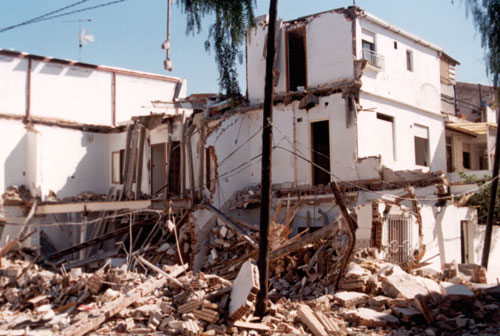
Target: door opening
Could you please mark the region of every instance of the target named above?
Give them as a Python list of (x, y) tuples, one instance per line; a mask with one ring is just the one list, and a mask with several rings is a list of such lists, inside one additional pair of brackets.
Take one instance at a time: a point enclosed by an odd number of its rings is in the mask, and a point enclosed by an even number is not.
[(331, 182), (330, 171), (330, 145), (329, 124), (329, 120), (316, 122), (311, 123), (312, 151), (312, 157), (313, 185), (325, 185)]

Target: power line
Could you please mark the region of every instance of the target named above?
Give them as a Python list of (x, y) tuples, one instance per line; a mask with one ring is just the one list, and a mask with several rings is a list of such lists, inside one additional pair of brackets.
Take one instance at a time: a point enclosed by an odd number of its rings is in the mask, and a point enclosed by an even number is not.
[(57, 13), (70, 8), (74, 7), (90, 0), (81, 0), (69, 5), (61, 8), (42, 15), (34, 18), (15, 25), (10, 26), (0, 29), (0, 33), (2, 33), (9, 30), (14, 29), (21, 26), (33, 23), (40, 21), (49, 16)]
[[(61, 17), (90, 10), (108, 6), (119, 3), (124, 2), (129, 0), (117, 0), (106, 3), (88, 7), (56, 15), (51, 15), (52, 13), (48, 13), (41, 16), (37, 18), (32, 19), (19, 24), (4, 28), (0, 29), (0, 33), (22, 26), (34, 23), (36, 23)], [(85, 2), (90, 0), (82, 0), (76, 3), (65, 7), (73, 7), (81, 3)], [(53, 12), (59, 12), (68, 8), (63, 8), (65, 9), (60, 9)]]

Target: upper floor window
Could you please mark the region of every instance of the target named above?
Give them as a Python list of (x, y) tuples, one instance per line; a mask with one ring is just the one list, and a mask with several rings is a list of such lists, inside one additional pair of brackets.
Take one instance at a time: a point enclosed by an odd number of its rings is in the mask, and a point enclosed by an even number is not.
[(428, 127), (423, 126), (414, 124), (414, 134), (415, 156), (415, 164), (422, 166), (430, 166), (429, 143), (429, 131)]
[(378, 68), (382, 68), (383, 64), (383, 57), (376, 53), (377, 48), (376, 47), (375, 34), (364, 29), (362, 29), (362, 58), (368, 61), (369, 64), (374, 66)]
[(406, 58), (407, 70), (413, 72), (414, 68), (413, 57), (413, 53), (412, 51), (407, 49), (406, 52)]
[(293, 30), (286, 31), (287, 55), (287, 83), (288, 91), (298, 91), (302, 87), (303, 89), (307, 87), (307, 77), (306, 46), (306, 31), (304, 26)]

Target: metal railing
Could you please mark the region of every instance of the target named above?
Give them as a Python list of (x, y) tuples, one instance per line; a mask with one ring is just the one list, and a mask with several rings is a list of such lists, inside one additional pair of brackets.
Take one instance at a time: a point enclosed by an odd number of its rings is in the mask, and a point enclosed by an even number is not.
[(377, 68), (382, 69), (384, 68), (384, 56), (376, 53), (373, 51), (369, 49), (364, 48), (362, 57), (367, 60), (369, 64)]

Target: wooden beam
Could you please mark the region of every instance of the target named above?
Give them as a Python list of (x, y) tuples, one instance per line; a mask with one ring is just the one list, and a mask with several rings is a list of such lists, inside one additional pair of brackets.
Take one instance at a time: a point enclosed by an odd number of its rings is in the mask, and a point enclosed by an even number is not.
[(145, 131), (147, 130), (141, 124), (140, 127), (139, 145), (138, 152), (138, 160), (136, 172), (136, 185), (135, 200), (140, 199), (142, 195), (142, 190), (141, 192), (142, 187), (143, 163), (145, 138), (146, 134)]
[(350, 232), (351, 238), (347, 252), (342, 261), (341, 268), (338, 274), (335, 285), (335, 290), (337, 290), (340, 279), (344, 272), (350, 257), (353, 252), (356, 240), (356, 231), (358, 227), (357, 223), (350, 215), (339, 188), (335, 181), (330, 184), (333, 193), (336, 199), (337, 204), (341, 211), (342, 216), (347, 223)]
[(99, 202), (85, 202), (77, 203), (55, 204), (47, 204), (38, 206), (35, 212), (35, 215), (42, 215), (66, 213), (86, 212), (109, 211), (128, 209), (130, 210), (145, 209), (152, 205), (152, 200), (132, 200), (130, 201)]
[(274, 261), (288, 254), (301, 248), (306, 245), (314, 242), (327, 236), (334, 229), (339, 226), (339, 222), (335, 221), (327, 226), (325, 226), (318, 230), (308, 234), (304, 235), (299, 239), (293, 241), (289, 243), (278, 249), (271, 251), (269, 255), (269, 260)]
[(122, 294), (119, 298), (107, 303), (99, 310), (97, 314), (88, 315), (72, 325), (61, 331), (61, 335), (82, 336), (97, 328), (104, 322), (141, 298), (149, 294), (158, 288), (164, 286), (168, 278), (163, 277), (159, 279), (154, 278), (147, 281), (125, 294)]

